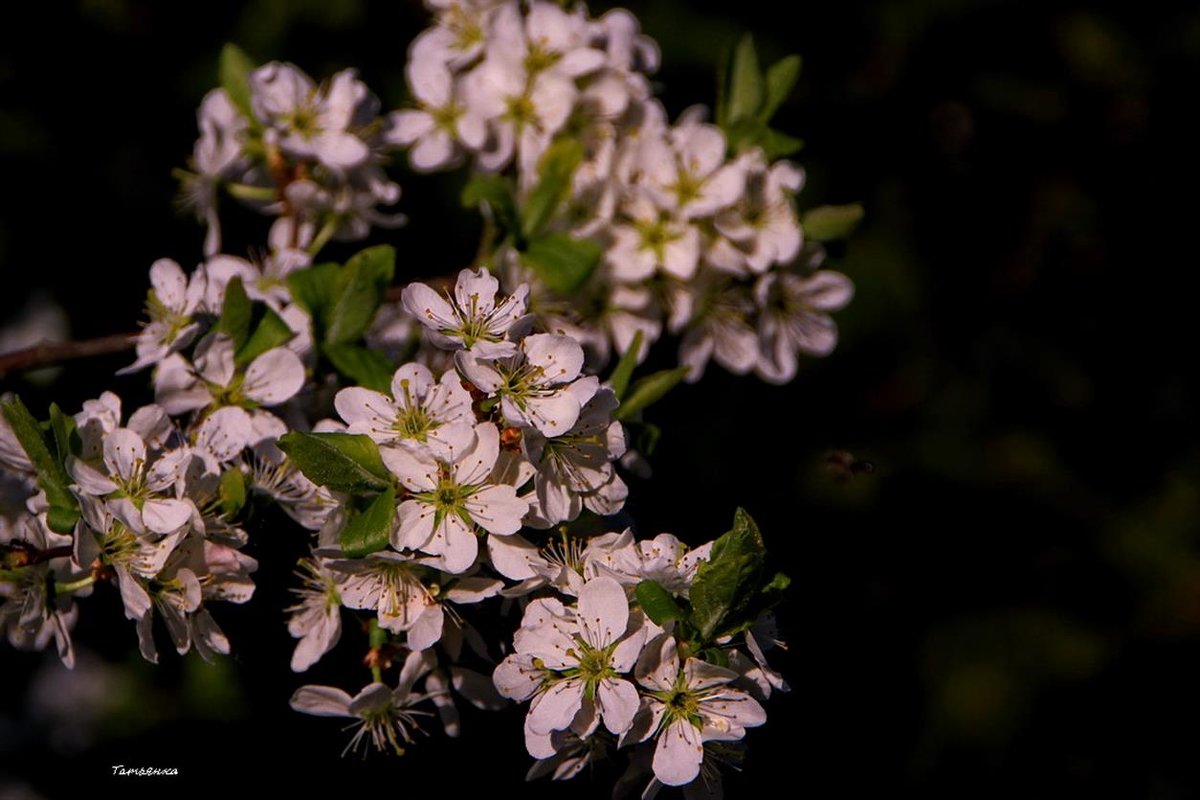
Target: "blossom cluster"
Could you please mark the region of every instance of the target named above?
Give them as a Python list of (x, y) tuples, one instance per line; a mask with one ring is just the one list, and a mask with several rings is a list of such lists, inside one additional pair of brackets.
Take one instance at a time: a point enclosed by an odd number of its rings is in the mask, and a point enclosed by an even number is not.
[[(247, 522), (267, 507), (279, 508), (305, 533), (292, 538), (298, 582), (285, 624), (296, 641), (290, 669), (305, 673), (342, 641), (347, 618), (365, 629), (369, 684), (300, 686), (290, 702), (299, 712), (354, 720), (348, 749), (404, 750), (435, 712), (448, 736), (460, 733), (459, 699), (484, 710), (528, 702), (524, 734), (534, 776), (568, 779), (609, 755), (628, 754), (627, 784), (683, 786), (688, 797), (719, 794), (721, 764), (738, 763), (746, 730), (766, 723), (765, 700), (788, 686), (765, 658), (776, 641), (772, 612), (789, 580), (769, 570), (757, 525), (740, 510), (729, 533), (694, 549), (669, 533), (642, 539), (624, 508), (630, 489), (621, 475), (650, 456), (643, 411), (682, 380), (698, 381), (709, 361), (775, 383), (794, 378), (801, 354), (826, 355), (838, 337), (830, 315), (852, 297), (849, 279), (824, 267), (824, 248), (806, 237), (794, 201), (804, 176), (765, 126), (787, 83), (750, 124), (724, 107), (713, 125), (692, 108), (671, 122), (648, 82), (660, 53), (629, 12), (615, 9), (597, 19), (543, 0), (427, 0), (435, 23), (410, 46), (407, 67), (412, 107), (387, 114), (350, 69), (319, 85), (289, 63), (254, 66), (234, 47), (222, 55), (222, 87), (205, 96), (185, 191), (209, 230), (203, 261), (189, 271), (166, 257), (150, 266), (145, 320), (124, 375), (147, 375), (153, 401), (138, 406), (106, 391), (70, 417), (53, 405), (42, 423), (13, 395), (0, 400), (0, 627), (14, 648), (55, 650), (70, 667), (79, 600), (108, 585), (118, 592), (146, 659), (158, 660), (157, 618), (177, 651), (211, 658), (232, 648), (213, 615), (219, 601), (244, 604), (255, 592)], [(401, 189), (384, 171), (386, 153), (401, 147), (422, 172), (471, 165), (467, 194), (486, 220), (479, 258), (455, 276), (396, 287), (396, 250), (387, 244), (366, 248), (339, 265), (314, 258), (331, 239), (354, 240), (400, 219), (379, 209), (396, 203)], [(274, 218), (265, 247), (252, 259), (221, 251), (218, 199), (225, 193)], [(663, 334), (678, 336), (680, 368), (633, 376)]]
[(768, 382), (787, 383), (796, 375), (800, 355), (827, 355), (838, 340), (830, 313), (849, 303), (853, 287), (841, 273), (820, 269), (824, 251), (816, 242), (807, 247), (793, 199), (804, 183), (804, 172), (792, 162), (771, 159), (762, 145), (736, 147), (723, 128), (706, 121), (703, 107), (689, 108), (672, 124), (646, 77), (658, 67), (659, 49), (627, 11), (618, 9), (592, 20), (581, 5), (570, 12), (547, 0), (467, 0), (432, 4), (436, 21), (410, 47), (406, 74), (417, 108), (395, 113), (394, 141), (410, 146), (409, 157), (415, 169), (432, 170), (456, 166), (469, 156), (479, 170), (512, 172), (521, 204), (531, 201), (555, 141), (569, 140), (583, 145), (563, 203), (547, 228), (597, 243), (603, 253), (581, 296), (565, 297), (546, 283), (519, 244), (501, 247), (494, 257), (508, 285), (531, 284), (531, 305), (544, 329), (569, 334), (585, 345), (594, 364), (603, 365), (613, 351), (625, 352), (640, 331), (643, 355), (664, 332), (680, 337), (679, 361), (690, 368), (689, 381), (699, 380), (710, 359), (737, 375), (753, 372)]

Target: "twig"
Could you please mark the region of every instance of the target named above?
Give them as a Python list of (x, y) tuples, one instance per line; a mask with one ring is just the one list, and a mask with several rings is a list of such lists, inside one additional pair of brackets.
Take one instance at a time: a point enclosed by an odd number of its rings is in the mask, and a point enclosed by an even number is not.
[(43, 343), (27, 348), (0, 355), (0, 378), (8, 377), (12, 373), (21, 372), (51, 366), (65, 362), (126, 351), (134, 347), (137, 333), (121, 333), (85, 340), (56, 343)]

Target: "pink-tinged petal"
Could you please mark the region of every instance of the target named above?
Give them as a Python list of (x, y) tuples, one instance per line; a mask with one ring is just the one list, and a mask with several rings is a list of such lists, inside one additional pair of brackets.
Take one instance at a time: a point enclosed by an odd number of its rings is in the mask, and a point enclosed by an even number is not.
[(663, 268), (667, 273), (683, 280), (690, 280), (695, 274), (699, 260), (700, 248), (699, 234), (696, 228), (692, 226), (687, 226), (680, 237), (669, 242), (664, 246)]
[(607, 647), (625, 634), (629, 619), (629, 605), (624, 588), (615, 580), (606, 576), (592, 579), (585, 584), (579, 595), (578, 612), (584, 639), (594, 648), (602, 649)]
[(234, 349), (232, 341), (228, 336), (218, 335), (212, 338), (206, 337), (197, 348), (196, 361), (197, 372), (207, 382), (223, 387), (229, 384), (235, 374)]
[(622, 640), (614, 650), (610, 658), (610, 663), (613, 669), (619, 673), (626, 673), (633, 669), (645, 646), (649, 631), (646, 627), (641, 626)]
[(295, 353), (285, 347), (279, 347), (262, 354), (253, 360), (247, 369), (243, 387), (243, 391), (248, 398), (267, 406), (277, 405), (289, 399), (297, 393), (304, 384), (305, 372), (303, 364)]
[(408, 631), (406, 642), (410, 650), (419, 651), (427, 650), (441, 639), (445, 615), (440, 605), (436, 603), (427, 607), (424, 612), (420, 614)]
[(687, 686), (693, 690), (702, 690), (725, 684), (737, 679), (737, 672), (694, 658), (689, 658), (684, 667), (685, 678)]
[(577, 422), (581, 408), (578, 400), (568, 391), (561, 389), (550, 394), (528, 398), (523, 410), (507, 397), (502, 400), (501, 406), (506, 419), (517, 424), (531, 424), (547, 437), (559, 436), (569, 431)]
[(498, 665), (493, 674), (493, 680), (495, 687), (502, 696), (518, 702), (523, 702), (534, 695), (540, 686), (546, 674), (545, 670), (534, 666), (533, 661), (534, 657), (526, 654), (514, 654), (508, 656)]
[(187, 279), (180, 265), (171, 259), (160, 259), (155, 261), (150, 270), (150, 281), (155, 295), (162, 304), (172, 311), (178, 313), (183, 312), (186, 306)]
[(425, 549), (432, 538), (435, 518), (435, 511), (432, 506), (419, 501), (409, 499), (400, 504), (396, 513), (396, 523), (390, 535), (390, 542), (396, 550), (416, 550)]
[(458, 580), (443, 594), (444, 600), (457, 604), (470, 604), (477, 603), (494, 596), (504, 587), (503, 582), (497, 579), (482, 577), (466, 577)]
[(690, 783), (698, 777), (703, 759), (703, 745), (701, 741), (700, 730), (684, 718), (674, 722), (660, 733), (652, 764), (655, 777), (664, 784), (671, 786), (680, 786)]
[(406, 488), (414, 492), (432, 491), (437, 488), (438, 482), (437, 476), (438, 468), (437, 464), (429, 454), (408, 447), (381, 447), (380, 452), (381, 459), (390, 472), (395, 475)]
[(524, 735), (527, 752), (535, 759), (542, 760), (551, 758), (557, 754), (556, 742), (560, 740), (563, 734), (559, 732), (543, 733), (536, 733), (530, 729), (527, 715), (524, 726)]
[(665, 711), (665, 704), (651, 698), (645, 698), (641, 706), (631, 722), (631, 726), (618, 737), (618, 748), (623, 748), (631, 744), (644, 741), (652, 736), (658, 730)]
[(532, 566), (539, 558), (538, 548), (519, 535), (495, 537), (488, 536), (487, 547), (490, 560), (494, 569), (505, 578), (516, 581), (522, 581), (537, 577), (537, 573)]
[(605, 726), (612, 734), (619, 735), (629, 728), (639, 708), (640, 700), (637, 690), (630, 681), (608, 678), (599, 683), (597, 694), (600, 712)]
[(312, 147), (318, 159), (328, 166), (340, 169), (347, 169), (355, 167), (363, 163), (370, 154), (370, 150), (364, 142), (353, 134), (343, 131), (328, 131), (316, 137), (312, 143)]
[(482, 267), (475, 271), (467, 269), (461, 270), (456, 280), (455, 299), (459, 307), (467, 316), (476, 318), (487, 316), (494, 308), (496, 295), (499, 290), (499, 281), (489, 273), (487, 267)]
[(456, 132), (460, 141), (471, 150), (479, 150), (484, 146), (487, 136), (486, 120), (472, 108), (466, 111), (459, 119), (456, 126)]
[(424, 105), (432, 107), (443, 107), (451, 98), (453, 82), (451, 72), (440, 59), (419, 56), (427, 54), (418, 53), (414, 47), (414, 55), (418, 56), (409, 60), (406, 69), (406, 76), (414, 97)]
[(679, 150), (680, 159), (687, 170), (694, 175), (703, 176), (709, 175), (725, 161), (726, 145), (725, 136), (718, 127), (703, 122), (678, 126), (673, 133)]
[[(313, 665), (339, 641), (341, 631), (340, 610), (335, 608), (332, 612), (320, 615), (315, 624), (298, 642), (291, 660), (290, 667), (295, 672), (304, 672)], [(291, 632), (291, 624), (288, 631)]]
[(474, 565), (478, 552), (478, 538), (472, 528), (467, 526), (457, 514), (449, 513), (443, 519), (440, 525), (436, 525), (432, 537), (422, 549), (426, 552), (441, 557), (441, 569), (452, 574), (461, 574)]
[(765, 710), (757, 701), (743, 692), (735, 690), (728, 690), (705, 699), (701, 702), (699, 711), (704, 723), (702, 734), (703, 741), (735, 741), (744, 738), (746, 727), (756, 727), (765, 724), (767, 718)]
[(576, 48), (565, 54), (555, 66), (555, 70), (573, 78), (579, 77), (596, 71), (604, 66), (607, 60), (606, 54), (601, 51), (589, 48)]
[(841, 309), (851, 301), (854, 293), (853, 283), (844, 275), (835, 271), (821, 270), (812, 275), (805, 283), (805, 301), (810, 307), (824, 311), (835, 311)]
[(350, 715), (358, 717), (364, 717), (370, 714), (379, 712), (393, 705), (393, 690), (382, 683), (376, 682), (367, 686), (352, 699), (347, 709)]
[(438, 129), (430, 132), (417, 141), (409, 153), (410, 161), (415, 170), (426, 172), (437, 170), (447, 165), (454, 159), (456, 152), (454, 139), (447, 131)]
[(195, 508), (189, 501), (173, 499), (152, 499), (145, 501), (142, 510), (142, 518), (146, 527), (151, 531), (161, 534), (171, 533), (178, 530), (188, 523), (192, 518)]
[(528, 715), (527, 724), (534, 733), (546, 733), (567, 728), (571, 724), (583, 701), (584, 684), (582, 680), (575, 678), (558, 681), (550, 686), (533, 700)]
[(394, 112), (387, 117), (390, 125), (385, 135), (386, 140), (391, 144), (402, 146), (409, 146), (434, 130), (436, 124), (431, 114), (426, 111), (413, 109)]
[(123, 602), (126, 618), (136, 620), (147, 616), (152, 606), (152, 601), (139, 579), (123, 566), (114, 566), (120, 594)]
[(82, 492), (93, 496), (102, 497), (114, 491), (118, 488), (113, 481), (90, 465), (72, 456), (67, 463), (69, 473)]
[(125, 428), (114, 429), (105, 439), (103, 446), (103, 460), (111, 475), (115, 475), (127, 481), (146, 463), (146, 449), (143, 440), (135, 433)]
[(432, 374), (426, 366), (416, 363), (407, 363), (395, 371), (391, 383), (391, 391), (397, 407), (404, 409), (412, 409), (422, 406), (422, 401), (430, 391), (436, 385)]
[(456, 692), (474, 706), (482, 710), (500, 710), (508, 705), (504, 698), (499, 695), (493, 682), (486, 676), (472, 670), (458, 667), (450, 667), (451, 684)]
[(478, 357), (471, 351), (461, 351), (455, 354), (455, 363), (459, 371), (467, 381), (480, 390), (490, 395), (496, 392), (505, 382), (503, 377), (491, 362), (487, 359)]
[(711, 216), (719, 211), (736, 203), (745, 191), (745, 173), (743, 168), (735, 163), (721, 168), (706, 181), (702, 189), (701, 196), (688, 205), (685, 210), (688, 217), (693, 218)]
[(662, 634), (649, 642), (639, 657), (635, 669), (635, 675), (642, 686), (655, 691), (669, 691), (673, 689), (679, 673), (679, 664), (675, 639), (671, 634)]
[(464, 504), (472, 519), (490, 533), (502, 536), (514, 534), (522, 528), (522, 520), (529, 508), (529, 502), (517, 496), (514, 487), (506, 485), (487, 486), (474, 493)]
[(402, 291), (402, 303), (409, 313), (426, 326), (435, 330), (457, 327), (456, 316), (448, 302), (428, 286), (421, 283), (411, 283)]
[(396, 432), (392, 426), (396, 418), (396, 413), (391, 401), (384, 394), (362, 387), (356, 386), (342, 389), (336, 394), (334, 402), (335, 408), (340, 417), (346, 422), (350, 432), (368, 435), (376, 442), (390, 441), (395, 438)]
[(526, 337), (522, 343), (522, 349), (529, 364), (542, 369), (540, 383), (559, 384), (574, 380), (581, 372), (584, 361), (584, 355), (581, 345), (571, 337), (552, 334), (537, 334)]
[(460, 486), (466, 486), (478, 484), (485, 480), (494, 467), (499, 454), (499, 429), (493, 424), (489, 422), (478, 425), (474, 428), (474, 440), (469, 448), (456, 455), (452, 470), (453, 481)]
[[(196, 435), (196, 446), (208, 454), (218, 463), (230, 461), (242, 451), (254, 438), (254, 432), (250, 417), (244, 409), (237, 407), (227, 407), (216, 410), (203, 421)], [(155, 463), (156, 469), (163, 460)]]
[(111, 499), (105, 501), (106, 508), (110, 514), (131, 530), (140, 535), (144, 534), (146, 530), (140, 510), (130, 498), (122, 496)]

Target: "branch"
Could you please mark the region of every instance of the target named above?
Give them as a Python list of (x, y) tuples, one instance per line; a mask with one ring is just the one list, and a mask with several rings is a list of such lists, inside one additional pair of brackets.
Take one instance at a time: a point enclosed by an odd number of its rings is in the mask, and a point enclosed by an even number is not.
[(5, 378), (11, 374), (55, 365), (65, 362), (126, 351), (134, 347), (137, 333), (122, 333), (109, 335), (87, 340), (57, 343), (43, 343), (24, 349), (0, 355), (0, 378)]

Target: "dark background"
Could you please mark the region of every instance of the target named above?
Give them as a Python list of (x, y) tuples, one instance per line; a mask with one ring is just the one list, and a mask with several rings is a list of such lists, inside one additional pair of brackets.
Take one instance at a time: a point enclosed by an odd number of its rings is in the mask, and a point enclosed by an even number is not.
[[(646, 535), (667, 529), (696, 544), (722, 532), (740, 504), (760, 521), (771, 553), (795, 581), (780, 621), (790, 650), (778, 658), (795, 690), (770, 702), (768, 726), (752, 733), (745, 773), (727, 781), (730, 798), (781, 785), (837, 796), (884, 790), (973, 797), (1103, 792), (1148, 798), (1194, 794), (1200, 626), (1200, 464), (1195, 443), (1193, 244), (1197, 126), (1190, 120), (1200, 68), (1200, 10), (1146, 3), (967, 2), (963, 0), (787, 4), (703, 2), (629, 3), (664, 50), (663, 97), (673, 115), (695, 102), (712, 103), (715, 58), (742, 30), (753, 30), (766, 61), (799, 51), (806, 69), (778, 127), (806, 139), (804, 206), (861, 201), (868, 213), (859, 233), (832, 256), (859, 288), (853, 306), (838, 315), (843, 344), (783, 389), (712, 371), (649, 412), (664, 428), (652, 482), (634, 482), (630, 506)], [(172, 168), (183, 164), (195, 137), (195, 107), (213, 84), (220, 44), (236, 40), (258, 60), (289, 59), (317, 77), (354, 65), (390, 109), (404, 102), (404, 50), (426, 18), (417, 3), (306, 0), (153, 4), (119, 0), (30, 4), (0, 32), (0, 259), (3, 321), (15, 319), (39, 286), (65, 307), (78, 338), (131, 329), (139, 318), (150, 262), (169, 255), (189, 268), (200, 258), (201, 228), (174, 212)], [(103, 586), (85, 603), (76, 641), (93, 656), (66, 683), (45, 683), (52, 658), (0, 650), (0, 790), (10, 778), (55, 798), (84, 787), (236, 791), (240, 781), (288, 790), (334, 780), (346, 791), (521, 792), (526, 765), (518, 709), (492, 717), (470, 713), (461, 742), (434, 735), (401, 760), (338, 758), (347, 736), (336, 722), (292, 714), (286, 700), (302, 682), (331, 682), (352, 690), (367, 673), (355, 663), (359, 633), (347, 630), (339, 655), (298, 677), (286, 668), (292, 642), (282, 625), (291, 561), (304, 547), (299, 530), (260, 518), (249, 552), (263, 559), (259, 592), (250, 606), (217, 608), (236, 653), (213, 668), (168, 652), (158, 668), (143, 664), (115, 593)], [(448, 272), (471, 258), (476, 221), (455, 206), (459, 178), (422, 178), (398, 169), (409, 228), (377, 237), (399, 246), (401, 279)], [(132, 404), (148, 397), (144, 377), (112, 378), (124, 356), (73, 366), (49, 389), (9, 381), (40, 412), (52, 397), (68, 410), (111, 387)], [(614, 775), (601, 768), (567, 785), (531, 784), (528, 796), (603, 796)], [(235, 253), (263, 239), (264, 220), (235, 212), (226, 249)], [(177, 779), (111, 778), (112, 764), (180, 767)], [(831, 448), (870, 462), (874, 471), (842, 478), (826, 464)], [(70, 691), (105, 697), (94, 717)], [(45, 696), (57, 697), (67, 713), (46, 712)]]

